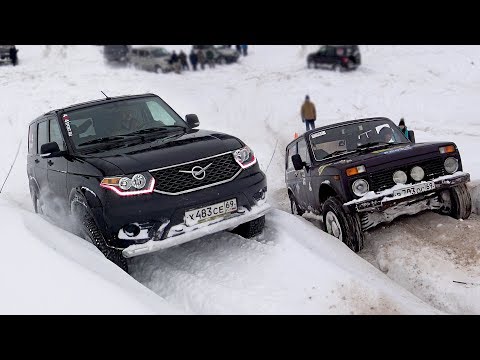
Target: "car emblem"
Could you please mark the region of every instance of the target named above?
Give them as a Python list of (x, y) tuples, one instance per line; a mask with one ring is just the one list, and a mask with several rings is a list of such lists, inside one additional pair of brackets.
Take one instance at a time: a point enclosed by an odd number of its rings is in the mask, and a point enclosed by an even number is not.
[(199, 166), (196, 166), (191, 169), (193, 170), (187, 171), (183, 170), (179, 170), (179, 172), (183, 173), (187, 173), (192, 175), (195, 179), (199, 180), (203, 180), (205, 178), (206, 174), (206, 169), (210, 167), (213, 163), (210, 163), (210, 164), (206, 166), (203, 168)]

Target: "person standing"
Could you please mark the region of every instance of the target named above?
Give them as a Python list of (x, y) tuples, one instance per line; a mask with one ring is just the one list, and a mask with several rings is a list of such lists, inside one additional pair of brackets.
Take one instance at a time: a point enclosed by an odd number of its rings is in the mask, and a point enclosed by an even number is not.
[(301, 117), (306, 126), (306, 131), (312, 130), (315, 129), (316, 113), (316, 109), (314, 103), (310, 101), (310, 99), (309, 95), (306, 95), (305, 100), (301, 107)]
[(12, 65), (15, 66), (17, 65), (17, 55), (18, 49), (13, 45), (12, 45), (9, 50), (9, 55)]
[(206, 59), (205, 54), (203, 51), (204, 50), (199, 50), (197, 54), (198, 56), (198, 62), (200, 63), (201, 67), (202, 70), (206, 69), (205, 68)]
[(181, 63), (182, 69), (183, 70), (190, 70), (187, 60), (187, 57), (184, 51), (182, 49), (179, 54), (179, 59)]
[(248, 52), (248, 45), (241, 45), (241, 46), (243, 53), (244, 56), (247, 56)]
[(198, 70), (197, 69), (198, 57), (196, 53), (192, 50), (189, 55), (190, 62), (194, 71)]
[(210, 49), (208, 49), (206, 53), (206, 56), (208, 64), (210, 68), (214, 68), (215, 67), (214, 54), (212, 50)]

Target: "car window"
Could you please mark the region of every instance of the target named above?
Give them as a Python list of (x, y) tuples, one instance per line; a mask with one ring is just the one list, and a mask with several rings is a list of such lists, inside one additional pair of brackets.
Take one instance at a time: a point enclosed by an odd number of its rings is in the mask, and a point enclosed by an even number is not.
[(50, 142), (55, 142), (58, 144), (60, 151), (66, 150), (65, 149), (65, 144), (63, 138), (58, 122), (56, 119), (50, 119), (50, 127), (49, 125), (50, 133)]
[(293, 163), (291, 157), (296, 154), (296, 142), (294, 145), (293, 143), (289, 149), (288, 147), (287, 154), (286, 165), (286, 169), (287, 171), (295, 169), (294, 168)]
[(174, 125), (175, 123), (175, 119), (158, 103), (154, 101), (147, 101), (146, 103), (154, 121), (162, 122), (165, 125)]
[(36, 124), (32, 124), (29, 126), (28, 141), (28, 154), (34, 154), (35, 152), (35, 134)]
[(307, 150), (306, 141), (303, 139), (298, 142), (298, 153), (301, 157), (302, 161), (303, 161), (308, 165), (312, 164), (311, 163), (310, 156)]
[(47, 123), (47, 121), (43, 121), (39, 123), (38, 122), (37, 135), (37, 153), (40, 154), (41, 146), (44, 144), (48, 143)]
[(326, 55), (329, 56), (334, 56), (335, 54), (335, 48), (330, 46), (328, 47), (326, 47)]

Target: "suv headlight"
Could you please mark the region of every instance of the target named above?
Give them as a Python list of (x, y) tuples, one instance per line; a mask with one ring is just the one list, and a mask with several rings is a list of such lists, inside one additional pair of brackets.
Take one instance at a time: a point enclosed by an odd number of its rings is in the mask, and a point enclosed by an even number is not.
[(416, 181), (420, 181), (424, 178), (425, 174), (424, 170), (419, 166), (415, 166), (411, 169), (410, 174), (411, 178)]
[(456, 158), (452, 157), (448, 157), (444, 162), (444, 167), (447, 172), (451, 174), (455, 173), (458, 169), (458, 161)]
[(401, 170), (398, 170), (394, 172), (393, 177), (393, 181), (397, 184), (406, 184), (407, 180), (407, 176), (405, 172)]
[(144, 194), (148, 194), (153, 192), (155, 184), (155, 180), (148, 172), (143, 174), (136, 174), (132, 176), (114, 177), (107, 177), (103, 179), (100, 184), (101, 187), (111, 190), (121, 196), (128, 196)]
[(357, 179), (352, 185), (352, 189), (354, 194), (359, 197), (365, 195), (369, 190), (369, 185), (367, 181), (363, 179)]
[(256, 158), (252, 150), (247, 146), (237, 150), (233, 153), (235, 160), (243, 169), (245, 169), (252, 166), (253, 165), (257, 162)]

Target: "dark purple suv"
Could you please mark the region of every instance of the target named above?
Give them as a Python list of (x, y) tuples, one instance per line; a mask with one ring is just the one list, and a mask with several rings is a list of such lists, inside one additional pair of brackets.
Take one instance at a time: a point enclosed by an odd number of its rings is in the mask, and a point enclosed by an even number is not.
[(338, 238), (356, 252), (363, 248), (363, 232), (381, 223), (389, 222), (401, 215), (412, 215), (425, 210), (432, 210), (460, 219), (469, 218), (471, 211), (471, 200), (466, 184), (470, 179), (470, 174), (463, 172), (460, 154), (456, 145), (452, 142), (414, 143), (407, 139), (396, 125), (388, 118), (368, 118), (329, 125), (307, 132), (289, 144), (286, 149), (285, 179), (291, 204), (292, 213), (300, 215), (307, 211), (323, 216), (325, 228), (328, 233)]

